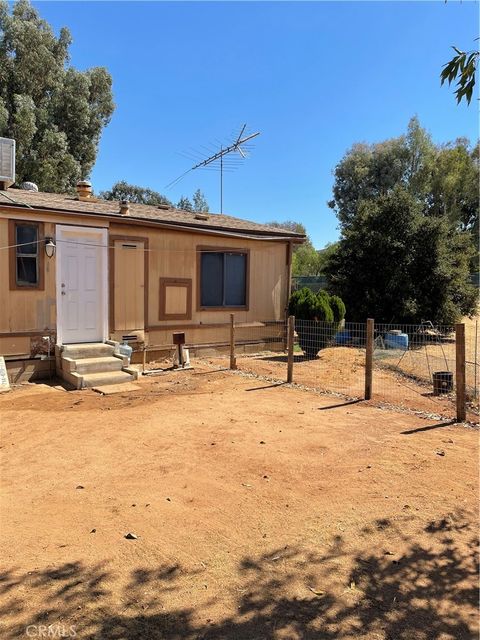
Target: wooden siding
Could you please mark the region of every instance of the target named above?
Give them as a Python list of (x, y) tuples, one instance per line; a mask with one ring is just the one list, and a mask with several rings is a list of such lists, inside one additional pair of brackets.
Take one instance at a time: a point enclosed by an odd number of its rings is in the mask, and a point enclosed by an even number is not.
[[(0, 248), (9, 245), (8, 219), (30, 220), (44, 223), (44, 235), (55, 237), (55, 224), (97, 227), (109, 227), (110, 244), (116, 239), (146, 240), (147, 250), (143, 260), (146, 268), (142, 273), (139, 251), (133, 249), (126, 260), (117, 261), (110, 259), (110, 288), (115, 280), (110, 311), (112, 337), (144, 329), (148, 344), (169, 344), (173, 326), (177, 328), (188, 327), (188, 341), (193, 342), (212, 342), (223, 339), (223, 330), (217, 326), (229, 323), (230, 309), (210, 310), (198, 310), (197, 248), (205, 245), (222, 249), (249, 250), (249, 308), (235, 311), (236, 321), (242, 323), (258, 321), (281, 321), (285, 316), (289, 271), (286, 256), (287, 242), (218, 236), (127, 224), (124, 220), (108, 225), (105, 220), (91, 218), (85, 226), (85, 220), (78, 216), (23, 210), (19, 213), (0, 209)], [(44, 290), (9, 290), (9, 250), (0, 250), (0, 332), (4, 338), (12, 334), (11, 343), (3, 339), (1, 347), (5, 353), (16, 353), (23, 348), (27, 354), (27, 340), (13, 339), (13, 334), (38, 335), (44, 332), (56, 333), (56, 257), (44, 259)], [(186, 319), (161, 319), (160, 278), (191, 280), (191, 308)], [(168, 311), (178, 311), (173, 300), (168, 297)]]
[[(10, 290), (9, 281), (10, 275), (9, 250), (0, 249), (0, 333), (14, 333), (32, 331), (55, 330), (55, 259), (44, 258), (43, 262), (44, 276), (44, 290), (36, 289), (23, 289)], [(0, 247), (9, 246), (9, 227), (7, 219), (0, 218)], [(50, 223), (44, 223), (44, 232), (45, 236), (54, 235), (54, 226)], [(42, 242), (39, 250), (44, 251)], [(25, 215), (22, 219), (27, 219)]]
[[(197, 310), (197, 247), (208, 245), (212, 247), (238, 249), (248, 249), (250, 253), (250, 274), (249, 309), (235, 311), (237, 322), (250, 322), (256, 320), (280, 320), (284, 318), (287, 299), (288, 267), (286, 263), (286, 243), (260, 240), (247, 240), (243, 238), (206, 237), (196, 234), (166, 230), (148, 230), (149, 250), (148, 329), (170, 324), (170, 320), (158, 321), (160, 278), (192, 279), (192, 294), (194, 298), (192, 306), (192, 318), (188, 320), (177, 320), (178, 325), (187, 324), (197, 324), (228, 323), (231, 310)], [(109, 231), (113, 234), (121, 233), (125, 236), (138, 234), (138, 229), (134, 226), (128, 228), (112, 224)]]
[(110, 271), (113, 276), (110, 280), (111, 293), (110, 297), (111, 313), (113, 320), (110, 330), (123, 332), (144, 331), (146, 320), (145, 316), (147, 308), (146, 283), (148, 288), (148, 254), (144, 251), (149, 248), (147, 239), (141, 239), (137, 238), (129, 240), (128, 236), (124, 236), (120, 239), (110, 235), (109, 245), (113, 247), (110, 251)]

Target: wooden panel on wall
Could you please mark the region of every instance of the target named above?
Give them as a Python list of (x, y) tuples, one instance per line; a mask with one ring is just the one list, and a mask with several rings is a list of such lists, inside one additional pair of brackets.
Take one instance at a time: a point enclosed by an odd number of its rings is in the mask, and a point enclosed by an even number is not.
[(114, 255), (110, 257), (113, 264), (113, 296), (111, 296), (111, 302), (113, 314), (113, 330), (130, 332), (144, 329), (145, 323), (145, 242), (126, 238), (118, 239), (112, 239)]
[(185, 315), (187, 312), (187, 287), (167, 286), (165, 293), (165, 315)]
[(0, 337), (0, 355), (6, 356), (21, 355), (30, 355), (30, 349), (31, 341), (30, 337), (18, 336), (14, 336), (10, 337)]
[(160, 278), (159, 285), (159, 320), (190, 320), (192, 316), (192, 279), (188, 278)]

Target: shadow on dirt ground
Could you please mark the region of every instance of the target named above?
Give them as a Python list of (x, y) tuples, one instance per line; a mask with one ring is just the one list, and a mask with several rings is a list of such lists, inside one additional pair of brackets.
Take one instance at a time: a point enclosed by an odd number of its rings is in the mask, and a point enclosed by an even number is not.
[[(200, 606), (177, 606), (190, 600), (192, 582), (206, 569), (188, 570), (176, 564), (159, 566), (156, 570), (140, 568), (134, 570), (113, 602), (111, 590), (115, 577), (103, 564), (88, 567), (78, 561), (55, 568), (19, 574), (13, 569), (3, 573), (0, 584), (0, 595), (5, 604), (0, 612), (3, 627), (2, 638), (24, 637), (28, 625), (46, 625), (60, 621), (75, 627), (77, 637), (83, 640), (164, 640), (224, 639), (247, 640), (336, 640), (344, 638), (380, 638), (387, 640), (471, 639), (475, 637), (477, 593), (476, 533), (464, 515), (459, 512), (428, 523), (416, 539), (405, 538), (399, 525), (386, 519), (375, 521), (361, 531), (367, 540), (380, 531), (392, 539), (393, 552), (377, 544), (367, 553), (352, 553), (341, 536), (334, 537), (324, 553), (287, 547), (254, 557), (245, 557), (239, 562), (227, 593), (220, 592), (207, 597)], [(221, 599), (231, 601), (230, 613), (214, 620), (207, 617), (210, 604)], [(29, 602), (31, 598), (40, 603), (33, 612)], [(302, 591), (291, 591), (294, 584), (302, 585)], [(338, 568), (346, 562), (343, 574)], [(403, 551), (395, 553), (396, 545)]]

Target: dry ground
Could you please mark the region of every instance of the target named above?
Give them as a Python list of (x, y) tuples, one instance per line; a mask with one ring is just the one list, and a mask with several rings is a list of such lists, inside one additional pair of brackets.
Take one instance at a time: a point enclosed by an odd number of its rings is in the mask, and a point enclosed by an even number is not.
[[(455, 393), (434, 397), (431, 383), (419, 381), (411, 376), (429, 378), (424, 351), (420, 352), (407, 352), (399, 366), (399, 352), (382, 352), (382, 359), (374, 359), (372, 404), (383, 403), (409, 410), (448, 417), (455, 417)], [(321, 350), (316, 359), (305, 359), (301, 353), (294, 354), (293, 379), (295, 383), (327, 392), (331, 392), (355, 398), (363, 398), (365, 383), (365, 350), (351, 347), (332, 347)], [(283, 353), (270, 352), (254, 355), (237, 357), (237, 366), (242, 371), (274, 380), (285, 381), (287, 372), (287, 356)], [(478, 401), (469, 408), (468, 421), (478, 422)], [(228, 359), (219, 357), (207, 360), (211, 364), (224, 367)], [(445, 370), (444, 360), (437, 366)], [(433, 357), (430, 355), (430, 366), (433, 367)], [(403, 370), (403, 376), (398, 369)]]
[[(455, 342), (453, 332), (448, 340), (427, 343), (407, 351), (376, 348), (374, 354), (373, 389), (373, 404), (382, 404), (431, 415), (449, 418), (455, 416), (455, 391), (443, 396), (433, 396), (432, 373), (438, 371), (451, 371), (455, 375)], [(353, 398), (363, 398), (365, 381), (365, 348), (338, 346), (322, 349), (316, 359), (306, 359), (298, 345), (294, 353), (294, 383), (326, 392), (339, 394)], [(468, 403), (468, 421), (479, 423), (479, 402), (478, 389), (480, 382), (480, 338), (478, 324), (480, 316), (464, 318), (465, 328), (466, 366), (466, 388)], [(285, 381), (287, 372), (287, 358), (285, 352), (266, 352), (246, 355), (238, 348), (237, 353), (237, 365), (242, 371), (273, 380)], [(228, 361), (228, 355), (219, 356), (211, 349), (199, 357), (207, 358), (210, 365), (225, 366)], [(255, 340), (256, 334), (254, 330), (243, 338)]]
[[(39, 625), (65, 631), (72, 625), (81, 640), (307, 639), (444, 640), (474, 639), (477, 633), (476, 605), (477, 431), (469, 427), (435, 422), (358, 404), (342, 404), (337, 399), (227, 373), (197, 370), (141, 380), (138, 392), (103, 397), (91, 391), (68, 392), (33, 384), (0, 396), (2, 475), (2, 561), (0, 638), (27, 638), (26, 629), (38, 636)], [(139, 535), (135, 541), (123, 538), (128, 531)]]

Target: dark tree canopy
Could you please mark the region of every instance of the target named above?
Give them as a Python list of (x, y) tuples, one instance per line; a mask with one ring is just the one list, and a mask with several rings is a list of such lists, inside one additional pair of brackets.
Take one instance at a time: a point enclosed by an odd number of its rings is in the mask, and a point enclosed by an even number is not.
[(156, 205), (163, 204), (172, 205), (172, 203), (163, 195), (158, 192), (148, 188), (130, 184), (125, 181), (119, 181), (112, 186), (111, 189), (100, 193), (99, 197), (108, 200), (116, 200), (118, 201), (125, 200), (133, 203), (151, 205)]
[(156, 191), (146, 187), (130, 184), (125, 181), (119, 181), (112, 186), (109, 190), (101, 192), (98, 197), (108, 200), (125, 200), (134, 203), (150, 205), (156, 206), (162, 204), (168, 205), (185, 211), (198, 212), (209, 212), (208, 204), (202, 192), (198, 188), (193, 197), (194, 202), (193, 205), (189, 198), (182, 196), (176, 206), (164, 195)]
[(268, 225), (279, 229), (284, 229), (296, 233), (307, 235), (305, 226), (301, 223), (289, 220), (283, 222), (273, 221), (267, 223)]
[(444, 146), (436, 146), (414, 118), (405, 136), (374, 145), (355, 145), (345, 156), (335, 170), (334, 198), (330, 204), (335, 210), (340, 221), (341, 237), (338, 248), (328, 262), (326, 269), (332, 291), (339, 294), (345, 302), (350, 320), (363, 320), (369, 315), (381, 321), (416, 322), (423, 320), (450, 323), (476, 309), (477, 293), (468, 281), (469, 271), (476, 262), (479, 209), (478, 180), (478, 147), (472, 150), (464, 139)]
[(17, 147), (16, 160), (16, 179), (18, 183), (28, 180), (36, 182), (41, 190), (55, 192), (71, 191), (79, 179), (87, 178), (95, 162), (101, 133), (109, 121), (114, 110), (111, 76), (105, 68), (97, 67), (81, 72), (68, 65), (71, 39), (68, 29), (62, 28), (57, 38), (51, 27), (26, 0), (18, 0), (10, 11), (8, 3), (0, 0), (0, 136), (15, 138)]

